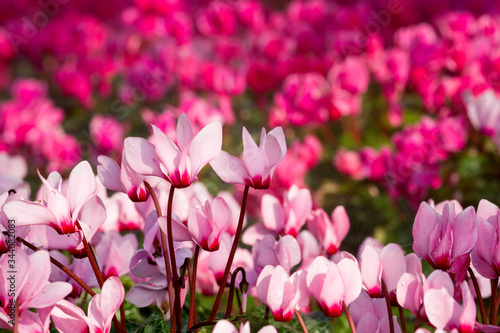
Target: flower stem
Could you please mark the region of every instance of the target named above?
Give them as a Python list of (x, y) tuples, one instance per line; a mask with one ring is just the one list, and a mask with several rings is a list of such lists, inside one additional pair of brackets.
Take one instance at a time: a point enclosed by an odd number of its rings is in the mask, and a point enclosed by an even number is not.
[(304, 333), (308, 333), (308, 330), (303, 319), (298, 310), (295, 310), (295, 314), (299, 322)]
[(404, 312), (402, 307), (398, 304), (398, 308), (400, 320), (402, 333), (407, 333), (406, 322), (404, 316)]
[[(179, 276), (178, 275), (176, 262), (174, 245), (173, 241), (172, 226), (172, 217), (173, 199), (174, 195), (175, 187), (171, 186), (168, 199), (167, 214), (167, 236), (168, 252), (170, 256), (171, 267), (172, 269), (173, 278), (172, 280), (175, 292), (174, 303), (174, 313), (171, 317), (175, 316), (176, 322), (180, 329), (182, 326), (181, 317), (180, 294)], [(173, 328), (172, 331), (176, 331)]]
[(246, 185), (244, 191), (239, 219), (237, 228), (228, 260), (222, 279), (221, 283), (220, 288), (217, 295), (210, 315), (208, 321), (213, 321), (217, 312), (219, 304), (225, 289), (230, 270), (241, 235), (245, 213), (247, 200), (248, 196), (249, 187), (250, 186)]
[(187, 330), (187, 333), (191, 333), (200, 328), (206, 326), (213, 326), (217, 324), (217, 321), (204, 321), (206, 322), (201, 322), (195, 325), (194, 325)]
[(342, 301), (342, 305), (343, 309), (346, 314), (350, 328), (352, 333), (356, 333), (356, 329), (351, 315), (344, 301)]
[(494, 278), (496, 279), (491, 279), (491, 294), (490, 311), (490, 315), (489, 324), (492, 325), (496, 326), (497, 324), (496, 302), (498, 284), (499, 278)]
[[(60, 269), (64, 272), (76, 282), (87, 292), (92, 296), (96, 294), (89, 286), (70, 270), (65, 266), (57, 260), (52, 257), (50, 257), (51, 262)], [(34, 246), (25, 240), (19, 237), (16, 237), (16, 240), (22, 243), (27, 247), (36, 252), (36, 251), (40, 251), (40, 249)]]
[[(174, 314), (173, 316), (174, 310), (174, 293), (172, 281), (172, 276), (170, 264), (168, 257), (166, 243), (167, 243), (166, 236), (162, 229), (160, 228), (161, 241), (162, 245), (163, 256), (165, 265), (167, 282), (168, 287), (169, 301), (169, 305), (171, 321), (171, 330), (174, 331), (176, 324)], [(156, 194), (151, 186), (148, 182), (143, 182), (150, 193), (150, 194), (154, 204), (158, 217), (162, 216), (161, 208)]]
[(470, 276), (475, 290), (476, 296), (478, 302), (481, 318), (481, 320), (482, 324), (486, 324), (486, 313), (484, 304), (479, 286), (475, 274), (471, 268), (469, 266), (468, 271)]
[[(82, 241), (88, 258), (97, 280), (100, 288), (102, 289), (104, 282), (103, 276), (98, 264), (95, 254), (92, 248), (88, 242), (81, 226), (78, 220), (76, 219), (75, 224), (82, 233)], [(116, 315), (115, 313), (112, 320), (117, 332), (120, 333), (122, 332), (122, 328), (120, 324), (117, 319)]]
[(192, 273), (190, 274), (189, 275), (191, 279), (190, 290), (191, 295), (190, 298), (190, 309), (188, 321), (188, 327), (196, 324), (196, 309), (195, 298), (196, 284), (197, 266), (200, 247), (199, 245), (196, 245), (195, 252), (193, 258), (193, 264)]
[(246, 274), (245, 270), (241, 267), (237, 267), (234, 271), (231, 278), (229, 295), (228, 298), (228, 302), (225, 317), (225, 319), (228, 319), (231, 315), (231, 314), (233, 303), (234, 294), (236, 279), (238, 272), (241, 272), (243, 279), (246, 279), (245, 274), (246, 276)]
[(389, 291), (388, 293), (387, 287), (382, 278), (381, 280), (382, 288), (384, 293), (384, 297), (385, 297), (388, 314), (388, 318), (389, 322), (390, 333), (394, 333), (394, 324), (393, 320), (391, 304), (389, 296)]

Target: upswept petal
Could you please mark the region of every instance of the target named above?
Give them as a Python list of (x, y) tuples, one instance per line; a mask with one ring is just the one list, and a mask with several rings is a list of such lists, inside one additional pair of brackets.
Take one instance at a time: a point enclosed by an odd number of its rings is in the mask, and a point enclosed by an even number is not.
[(3, 205), (2, 209), (8, 218), (16, 221), (16, 226), (39, 225), (53, 225), (57, 224), (57, 220), (53, 213), (46, 207), (41, 204), (25, 201), (17, 200), (15, 201), (10, 201)]
[(75, 305), (70, 302), (65, 300), (60, 300), (54, 308), (51, 313), (52, 320), (57, 330), (61, 332), (84, 333), (88, 332), (88, 327), (87, 318), (85, 314), (81, 308)]
[(122, 284), (117, 277), (112, 276), (105, 281), (100, 294), (96, 295), (91, 299), (88, 310), (88, 316), (90, 321), (97, 322), (99, 327), (103, 329), (109, 328), (111, 324), (112, 318), (122, 302), (124, 297), (124, 289)]
[[(173, 240), (177, 242), (187, 241), (191, 241), (192, 240), (190, 231), (188, 229), (184, 224), (177, 219), (173, 217), (172, 218), (172, 232)], [(167, 216), (163, 216), (158, 218), (158, 222), (161, 228), (166, 235), (167, 233)]]
[(420, 282), (415, 275), (408, 273), (404, 273), (398, 282), (396, 293), (398, 303), (404, 308), (409, 310), (416, 314), (418, 313), (420, 305), (423, 300), (421, 299), (422, 291), (422, 286)]
[(280, 145), (277, 140), (274, 136), (268, 136), (265, 141), (264, 147), (260, 150), (264, 152), (267, 160), (267, 164), (266, 173), (271, 174), (274, 170), (279, 162), (281, 161), (283, 157)]
[(249, 175), (243, 164), (242, 160), (224, 151), (221, 151), (219, 156), (211, 161), (210, 162), (211, 166), (217, 174), (223, 181), (227, 183), (238, 184), (245, 184), (245, 180), (249, 178)]
[(419, 257), (424, 258), (429, 255), (429, 242), (431, 234), (439, 225), (439, 219), (437, 214), (432, 207), (430, 207), (426, 202), (422, 202), (417, 212), (413, 226), (412, 233), (414, 241), (413, 246), (413, 250)]
[(341, 240), (345, 238), (350, 228), (350, 223), (349, 218), (345, 209), (344, 206), (340, 205), (342, 206), (338, 206), (333, 210), (332, 215), (332, 223), (334, 227), (337, 232), (337, 237)]
[(299, 264), (301, 260), (301, 252), (299, 244), (294, 237), (289, 235), (284, 235), (286, 236), (281, 237), (277, 244), (276, 249), (278, 255), (278, 259), (282, 267), (288, 272), (295, 266)]
[(256, 285), (257, 294), (260, 300), (265, 303), (267, 304), (267, 299), (270, 288), (270, 283), (272, 274), (274, 270), (274, 266), (268, 265), (264, 267), (264, 268), (260, 273), (257, 280)]
[(281, 152), (281, 156), (280, 160), (284, 158), (287, 152), (287, 148), (286, 141), (283, 129), (282, 127), (277, 127), (273, 129), (267, 134), (268, 138), (271, 137), (269, 136), (274, 137), (277, 141), (280, 147)]
[(232, 212), (229, 206), (223, 198), (218, 196), (212, 200), (211, 205), (212, 218), (213, 218), (214, 231), (218, 234), (220, 234), (228, 227), (232, 217)]
[(475, 325), (477, 312), (475, 301), (472, 295), (467, 282), (461, 282), (462, 300), (463, 303), (462, 308), (462, 312), (459, 318), (459, 321), (461, 328), (467, 328), (470, 330), (462, 330), (472, 332)]
[(181, 151), (175, 143), (164, 133), (159, 128), (152, 124), (153, 132), (155, 139), (155, 151), (157, 156), (161, 162), (166, 167), (169, 176), (176, 170), (176, 166), (174, 161), (179, 158)]
[(64, 282), (53, 282), (46, 285), (32, 298), (26, 302), (23, 303), (20, 307), (21, 311), (23, 309), (34, 308), (38, 309), (47, 307), (53, 305), (64, 298), (70, 294), (73, 289), (70, 283)]
[(445, 289), (431, 289), (424, 294), (424, 301), (425, 311), (430, 322), (438, 329), (445, 329), (449, 323), (455, 322), (457, 320), (460, 313), (460, 306)]
[(242, 155), (241, 159), (246, 170), (252, 181), (256, 178), (260, 178), (262, 180), (269, 175), (269, 171), (267, 159), (263, 151), (258, 148), (245, 148)]
[(462, 255), (471, 251), (476, 243), (477, 237), (477, 227), (476, 216), (474, 208), (471, 206), (462, 211), (461, 213), (456, 216), (452, 228), (453, 232), (453, 236), (452, 259), (453, 260)]
[(70, 212), (77, 213), (82, 206), (87, 200), (95, 191), (95, 176), (90, 165), (87, 161), (82, 161), (73, 168), (70, 174), (68, 182), (68, 186), (65, 192), (68, 202), (70, 206)]
[(275, 231), (279, 233), (283, 232), (285, 227), (285, 212), (283, 207), (281, 203), (277, 198), (270, 194), (263, 194), (261, 201), (261, 212), (264, 225), (267, 229)]
[(315, 258), (307, 270), (307, 274), (306, 279), (307, 286), (312, 295), (318, 298), (317, 296), (321, 295), (322, 286), (323, 286), (325, 278), (328, 268), (331, 263), (327, 258), (319, 256)]
[(178, 118), (176, 130), (177, 142), (178, 145), (181, 150), (184, 150), (193, 139), (193, 130), (192, 125), (189, 119), (185, 113), (182, 113)]
[(35, 296), (48, 282), (49, 276), (50, 276), (51, 266), (49, 253), (46, 251), (37, 251), (29, 256), (29, 268), (23, 285), (18, 292), (18, 300), (22, 306)]
[(487, 200), (483, 199), (479, 202), (479, 203), (477, 211), (477, 217), (478, 221), (481, 218), (487, 221), (494, 226), (496, 225), (497, 220), (497, 216), (498, 216), (500, 212), (499, 207)]
[(380, 296), (382, 291), (381, 285), (382, 271), (382, 264), (380, 259), (379, 254), (373, 246), (367, 245), (363, 250), (360, 256), (359, 265), (360, 263), (360, 269), (362, 276), (362, 280), (364, 285), (368, 291), (369, 294), (373, 296)]
[(337, 266), (342, 276), (344, 284), (344, 291), (343, 295), (345, 304), (348, 305), (358, 297), (361, 291), (362, 287), (362, 282), (361, 275), (359, 269), (358, 263), (350, 259), (344, 259), (339, 262)]
[(346, 290), (345, 282), (340, 271), (338, 266), (334, 263), (332, 263), (328, 266), (328, 270), (325, 275), (320, 294), (318, 295), (313, 294), (320, 303), (323, 309), (324, 313), (330, 316), (337, 316), (342, 312), (341, 308), (341, 304)]
[(147, 176), (157, 176), (163, 178), (167, 176), (161, 171), (159, 157), (156, 155), (155, 146), (145, 139), (143, 138), (129, 137), (124, 140), (124, 157), (131, 168), (131, 169), (140, 174)]
[(400, 278), (406, 271), (406, 262), (405, 258), (404, 253), (400, 246), (396, 244), (392, 243), (387, 245), (381, 250), (380, 255), (380, 259), (383, 266), (383, 270), (382, 277), (386, 285), (389, 292), (395, 290), (398, 282)]
[[(290, 298), (288, 292), (290, 292), (287, 287), (290, 287), (289, 277), (287, 273), (284, 268), (279, 265), (272, 268), (272, 272), (269, 283), (269, 287), (265, 301), (273, 313), (283, 310), (287, 302)], [(266, 266), (265, 268), (270, 266)]]
[(201, 130), (196, 135), (189, 146), (189, 159), (191, 163), (191, 175), (196, 176), (203, 167), (209, 162), (218, 157), (221, 152), (222, 140), (222, 125), (218, 120), (207, 125)]
[(480, 236), (481, 234), (481, 241), (477, 242), (471, 254), (473, 264), (477, 271), (483, 276), (489, 279), (493, 279), (498, 277), (498, 275), (493, 268), (495, 266), (494, 257), (494, 250), (498, 244), (498, 236), (496, 231), (492, 225), (482, 218), (478, 218), (477, 231)]
[[(234, 325), (230, 322), (226, 320), (221, 320), (219, 321), (218, 321), (213, 330), (213, 333), (239, 333), (239, 332)], [(248, 329), (248, 332), (250, 332), (250, 329)]]
[(100, 227), (106, 220), (107, 215), (106, 210), (104, 204), (100, 198), (96, 195), (92, 195), (85, 203), (82, 208), (78, 217), (81, 226), (83, 227), (82, 223), (89, 227), (89, 231), (88, 232), (83, 229), (86, 237), (89, 242), (92, 238), (94, 234), (98, 231)]
[(121, 170), (117, 163), (111, 158), (103, 155), (99, 155), (98, 160), (97, 173), (100, 181), (106, 188), (112, 191), (120, 192), (124, 192), (126, 191), (121, 181)]

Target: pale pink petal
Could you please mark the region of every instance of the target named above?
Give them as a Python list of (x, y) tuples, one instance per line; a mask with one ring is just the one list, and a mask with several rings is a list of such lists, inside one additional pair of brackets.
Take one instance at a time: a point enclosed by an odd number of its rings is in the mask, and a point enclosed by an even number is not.
[(409, 273), (404, 273), (399, 280), (398, 285), (396, 291), (397, 300), (400, 305), (416, 314), (419, 310), (420, 305), (422, 301), (421, 296), (422, 289), (420, 281), (413, 275)]
[(124, 140), (124, 157), (132, 170), (142, 175), (149, 176), (157, 176), (165, 179), (165, 174), (161, 171), (158, 156), (156, 155), (155, 146), (148, 141), (142, 138), (129, 137)]
[(290, 235), (286, 235), (279, 239), (276, 249), (280, 265), (288, 272), (295, 266), (299, 264), (301, 260), (301, 252), (300, 247), (296, 239)]
[(222, 140), (222, 127), (221, 122), (217, 121), (209, 124), (203, 128), (200, 132), (196, 134), (189, 147), (189, 159), (191, 163), (191, 175), (196, 176), (204, 165), (218, 157), (221, 152)]
[(230, 208), (226, 202), (223, 198), (218, 196), (218, 197), (214, 198), (211, 204), (211, 210), (213, 219), (214, 227), (214, 231), (215, 229), (219, 235), (228, 227), (232, 217), (232, 212)]
[(284, 231), (285, 225), (285, 212), (282, 204), (277, 198), (270, 194), (263, 194), (261, 202), (261, 211), (263, 222), (266, 228), (275, 232), (280, 233)]
[(477, 226), (477, 231), (480, 236), (481, 234), (481, 241), (476, 242), (475, 246), (471, 254), (472, 262), (477, 271), (483, 276), (489, 279), (493, 279), (498, 277), (498, 275), (493, 268), (495, 248), (498, 242), (498, 236), (493, 226), (482, 218), (479, 218)]
[(450, 294), (444, 289), (431, 289), (426, 292), (424, 296), (424, 301), (425, 311), (429, 320), (431, 324), (437, 328), (441, 329), (445, 329), (449, 324), (453, 322), (454, 318), (459, 311), (460, 313), (460, 307)]
[(47, 284), (50, 274), (51, 268), (51, 264), (48, 251), (37, 251), (29, 256), (29, 269), (25, 277), (24, 283), (18, 292), (17, 298), (21, 305), (28, 302), (31, 298), (37, 294), (41, 288)]
[(233, 156), (224, 151), (221, 151), (219, 156), (211, 161), (210, 162), (211, 166), (217, 174), (224, 182), (232, 184), (245, 184), (245, 180), (249, 178), (249, 175), (242, 162), (239, 158)]
[(413, 226), (412, 232), (414, 241), (413, 246), (413, 250), (419, 257), (424, 258), (429, 256), (429, 244), (431, 237), (431, 233), (438, 227), (439, 223), (439, 219), (437, 214), (432, 207), (430, 207), (426, 202), (422, 202), (417, 213)]
[(242, 238), (242, 242), (245, 244), (249, 245), (253, 245), (259, 240), (263, 239), (265, 235), (270, 234), (273, 236), (277, 236), (278, 234), (277, 232), (268, 230), (263, 223), (256, 223), (247, 228), (244, 232)]
[(332, 223), (334, 227), (337, 232), (337, 236), (339, 240), (343, 240), (346, 236), (350, 228), (350, 223), (349, 218), (345, 209), (343, 206), (338, 206), (333, 210), (332, 215)]
[(360, 256), (360, 269), (362, 276), (362, 280), (364, 285), (370, 294), (370, 295), (377, 296), (381, 295), (382, 287), (381, 289), (382, 264), (380, 260), (378, 250), (377, 252), (373, 246), (367, 245), (364, 249)]
[(395, 290), (398, 282), (400, 278), (406, 271), (406, 262), (403, 251), (399, 245), (392, 243), (387, 245), (381, 250), (380, 255), (380, 259), (382, 263), (383, 269), (382, 277), (386, 285), (389, 292)]
[(193, 139), (193, 129), (191, 124), (188, 118), (185, 113), (182, 113), (179, 117), (177, 123), (176, 133), (177, 139), (177, 143), (180, 149), (184, 150)]
[(173, 141), (164, 133), (156, 126), (152, 125), (153, 131), (155, 138), (155, 150), (159, 160), (163, 163), (167, 170), (169, 175), (176, 170), (176, 166), (174, 160), (178, 159), (180, 155), (181, 151)]
[(36, 308), (38, 309), (47, 307), (53, 305), (64, 298), (72, 292), (73, 288), (70, 283), (64, 282), (53, 282), (46, 285), (37, 293), (35, 297), (24, 303), (20, 307), (20, 309)]
[(267, 134), (268, 138), (271, 137), (269, 136), (274, 137), (277, 141), (280, 147), (281, 152), (281, 156), (280, 160), (284, 158), (287, 152), (287, 148), (286, 141), (283, 129), (282, 127), (276, 127)]
[(467, 282), (462, 282), (461, 286), (463, 306), (463, 310), (461, 316), (460, 314), (459, 320), (461, 328), (468, 328), (471, 333), (475, 325), (477, 311), (475, 301), (468, 286)]
[(68, 186), (65, 192), (66, 193), (66, 197), (70, 206), (71, 212), (78, 212), (80, 208), (86, 201), (95, 191), (95, 176), (90, 165), (87, 161), (82, 161), (74, 167), (70, 174), (68, 182)]
[(121, 177), (121, 171), (118, 165), (113, 159), (106, 156), (100, 155), (98, 158), (99, 165), (97, 166), (97, 170), (98, 176), (102, 184), (108, 189), (112, 191), (121, 192), (125, 192), (125, 188), (122, 184), (120, 177)]
[(497, 216), (500, 212), (499, 207), (487, 200), (483, 199), (479, 202), (479, 203), (477, 211), (477, 215), (478, 221), (481, 217), (482, 218), (487, 221), (491, 224), (494, 225), (494, 223), (496, 223)]
[(65, 300), (61, 300), (54, 308), (51, 313), (52, 320), (57, 330), (61, 332), (84, 333), (88, 332), (87, 318), (85, 314), (81, 308)]
[[(173, 240), (177, 242), (187, 241), (191, 241), (192, 240), (191, 235), (187, 227), (181, 222), (177, 219), (176, 218), (172, 218), (172, 230)], [(167, 216), (163, 216), (158, 218), (158, 222), (160, 227), (166, 235), (168, 235), (167, 228)]]
[(364, 315), (359, 321), (356, 326), (356, 331), (358, 332), (375, 333), (379, 333), (380, 331), (379, 321), (377, 317), (373, 314), (368, 312), (364, 314)]
[(222, 320), (218, 321), (214, 328), (212, 332), (215, 333), (240, 333), (232, 323), (226, 320)]
[[(279, 266), (274, 267), (269, 283), (267, 294), (265, 299), (261, 300), (267, 304), (273, 313), (277, 312), (283, 309), (285, 305), (283, 300), (291, 298), (287, 294), (286, 295), (287, 291), (285, 287), (287, 284), (290, 285), (289, 278), (288, 274), (282, 266), (278, 265)], [(266, 266), (265, 268), (270, 266)]]
[(124, 289), (122, 284), (117, 277), (112, 276), (106, 280), (102, 288), (101, 293), (93, 297), (90, 302), (88, 310), (88, 314), (89, 320), (98, 324), (97, 326), (104, 330), (110, 327), (112, 319), (116, 311), (120, 306), (124, 297)]
[(87, 201), (82, 208), (78, 217), (81, 226), (83, 227), (82, 223), (86, 225), (90, 228), (89, 233), (85, 233), (86, 238), (90, 242), (94, 234), (98, 231), (100, 227), (106, 220), (106, 210), (104, 204), (101, 199), (97, 196), (93, 194)]
[(456, 216), (452, 227), (453, 231), (453, 239), (452, 256), (452, 260), (466, 253), (470, 252), (476, 243), (477, 235), (476, 219), (476, 215), (473, 207), (471, 206), (462, 211), (461, 213)]
[(52, 212), (46, 207), (40, 204), (31, 202), (23, 201), (11, 201), (4, 204), (2, 208), (8, 219), (15, 220), (16, 222), (16, 226), (39, 225), (56, 225), (58, 221)]
[(320, 295), (328, 268), (331, 263), (327, 258), (321, 256), (317, 256), (313, 261), (307, 270), (307, 275), (306, 280), (307, 286), (309, 290), (316, 298)]
[(357, 262), (349, 259), (342, 259), (337, 266), (342, 276), (344, 284), (344, 301), (347, 306), (358, 297), (361, 291), (362, 287), (362, 281), (361, 276)]
[(260, 300), (267, 305), (267, 299), (269, 291), (270, 283), (272, 274), (274, 271), (274, 267), (270, 265), (268, 265), (264, 267), (264, 268), (260, 273), (257, 280), (256, 285), (257, 294)]

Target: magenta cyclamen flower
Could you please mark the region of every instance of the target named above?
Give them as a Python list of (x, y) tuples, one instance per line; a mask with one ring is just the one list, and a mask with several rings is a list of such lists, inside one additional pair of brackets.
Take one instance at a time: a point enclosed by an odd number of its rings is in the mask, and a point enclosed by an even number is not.
[(197, 176), (202, 167), (210, 161), (217, 157), (221, 151), (222, 139), (222, 124), (218, 121), (213, 122), (204, 127), (201, 131), (194, 135), (192, 126), (189, 120), (185, 114), (181, 114), (177, 124), (177, 142), (172, 141), (169, 137), (158, 128), (152, 124), (155, 141), (154, 145), (145, 139), (132, 137), (125, 140), (124, 147), (124, 155), (129, 164), (134, 171), (145, 176), (155, 176), (166, 179), (176, 188), (182, 188), (190, 186), (192, 182), (197, 180)]
[(269, 188), (272, 176), (276, 167), (286, 154), (287, 150), (283, 129), (280, 126), (272, 130), (267, 134), (263, 127), (261, 134), (260, 146), (257, 145), (245, 127), (243, 127), (243, 153), (240, 159), (222, 151), (218, 157), (210, 162), (211, 166), (223, 181), (227, 183), (243, 184), (258, 189), (265, 189)]
[(442, 209), (442, 215), (437, 213), (436, 210), (424, 202), (422, 202), (417, 213), (413, 227), (413, 239), (414, 237), (413, 249), (416, 254), (430, 263), (434, 268), (448, 271), (451, 273), (464, 275), (467, 268), (470, 262), (470, 254), (476, 242), (477, 236), (476, 217), (475, 212), (473, 207), (469, 207), (460, 212), (456, 211), (455, 202), (445, 203)]
[(362, 281), (357, 261), (349, 258), (345, 258), (341, 260), (336, 264), (324, 257), (316, 257), (307, 270), (306, 280), (309, 291), (318, 301), (325, 315), (331, 317), (340, 317), (343, 311), (342, 302), (347, 306), (359, 296), (362, 288)]
[(218, 251), (220, 244), (220, 239), (224, 230), (228, 227), (231, 220), (232, 213), (230, 208), (222, 197), (217, 197), (210, 202), (208, 199), (203, 205), (195, 196), (191, 202), (189, 210), (188, 225), (188, 229), (194, 241), (202, 248), (207, 251)]

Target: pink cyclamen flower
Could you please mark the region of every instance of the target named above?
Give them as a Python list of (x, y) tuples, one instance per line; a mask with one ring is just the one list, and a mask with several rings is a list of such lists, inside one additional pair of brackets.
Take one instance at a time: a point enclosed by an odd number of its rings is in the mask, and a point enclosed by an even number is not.
[(306, 282), (309, 291), (318, 301), (325, 315), (331, 317), (337, 317), (341, 316), (343, 309), (342, 302), (347, 306), (359, 296), (362, 288), (362, 280), (357, 261), (345, 257), (336, 264), (324, 257), (319, 256), (313, 261), (307, 270)]
[[(12, 260), (8, 255), (4, 255), (0, 261), (0, 304), (0, 328), (13, 328), (9, 322), (11, 320), (9, 315), (13, 309), (16, 301), (19, 305), (19, 316), (18, 320), (19, 326), (19, 332), (44, 332), (48, 331), (48, 327), (44, 329), (42, 323), (50, 311), (50, 308), (65, 297), (72, 291), (72, 287), (69, 283), (63, 282), (49, 282), (52, 267), (48, 251), (38, 251), (30, 255), (23, 248), (17, 247), (14, 249), (15, 255), (15, 263), (16, 273), (12, 274)], [(36, 308), (39, 312), (36, 314), (30, 311), (29, 308)], [(12, 292), (12, 285), (15, 285), (15, 292)]]
[(82, 309), (70, 302), (65, 300), (59, 301), (51, 313), (54, 326), (61, 332), (67, 332), (82, 333), (86, 332), (93, 333), (109, 333), (111, 325), (112, 319), (116, 311), (120, 306), (124, 298), (124, 288), (118, 277), (111, 277), (106, 280), (103, 286), (100, 294), (95, 295), (90, 301), (86, 316)]
[(252, 253), (254, 264), (254, 268), (259, 274), (263, 267), (270, 265), (275, 266), (280, 265), (289, 273), (293, 267), (300, 263), (301, 259), (301, 251), (300, 246), (296, 239), (289, 235), (282, 236), (277, 242), (272, 235), (266, 235), (261, 240), (257, 240), (252, 249)]
[[(361, 332), (372, 332), (377, 333), (386, 332), (390, 332), (386, 302), (383, 298), (372, 298), (364, 291), (362, 291), (358, 298), (350, 305), (349, 310), (352, 317), (353, 321), (356, 326), (356, 331)], [(399, 326), (398, 321), (396, 316), (392, 316), (394, 324), (394, 333), (401, 333), (401, 329)]]
[(33, 225), (47, 225), (51, 227), (60, 234), (65, 234), (77, 232), (76, 221), (84, 222), (80, 224), (88, 240), (92, 237), (106, 218), (106, 213), (101, 199), (93, 194), (95, 190), (95, 176), (89, 163), (84, 161), (74, 167), (69, 176), (68, 184), (64, 189), (62, 186), (62, 179), (59, 173), (53, 171), (47, 179), (38, 174), (44, 185), (42, 191), (42, 198), (41, 203), (24, 201), (12, 201), (7, 203), (3, 206), (3, 210), (9, 219), (15, 219), (18, 226)]
[(125, 157), (132, 169), (136, 172), (145, 176), (155, 176), (166, 179), (176, 188), (182, 188), (190, 186), (192, 182), (198, 180), (197, 176), (202, 167), (220, 154), (222, 142), (222, 124), (218, 121), (213, 122), (204, 127), (201, 131), (194, 135), (192, 126), (189, 120), (185, 114), (181, 114), (177, 124), (177, 142), (172, 141), (169, 137), (158, 128), (152, 124), (155, 141), (154, 145), (145, 139), (132, 137), (125, 140), (124, 149)]
[(216, 251), (219, 249), (221, 237), (224, 231), (230, 224), (232, 215), (230, 208), (222, 197), (217, 197), (211, 201), (207, 200), (203, 205), (195, 196), (191, 202), (189, 210), (188, 225), (188, 229), (194, 241), (202, 248), (207, 251)]
[(315, 210), (307, 223), (308, 229), (319, 239), (321, 244), (328, 254), (335, 254), (339, 249), (341, 243), (348, 233), (350, 226), (350, 222), (344, 207), (342, 206), (337, 206), (332, 213), (331, 220), (323, 209)]
[(123, 126), (115, 118), (97, 115), (91, 119), (89, 126), (90, 134), (92, 138), (96, 144), (100, 152), (107, 153), (114, 150), (119, 151), (122, 145), (124, 132)]
[(477, 228), (478, 234), (481, 234), (481, 241), (477, 242), (471, 254), (473, 264), (477, 271), (484, 277), (490, 279), (494, 279), (500, 277), (500, 209), (494, 204), (484, 199), (480, 201), (477, 212), (478, 223)]
[[(250, 322), (248, 322), (241, 324), (239, 330), (230, 322), (226, 320), (219, 320), (213, 329), (212, 333), (250, 333)], [(268, 325), (261, 328), (257, 333), (276, 333), (278, 332), (276, 328), (270, 325)]]
[(98, 161), (97, 172), (100, 180), (106, 188), (113, 191), (126, 193), (132, 202), (141, 202), (145, 201), (149, 198), (149, 194), (144, 183), (146, 177), (137, 173), (132, 170), (125, 157), (125, 154), (122, 155), (121, 169), (118, 165), (112, 158), (102, 155), (98, 156)]
[(221, 151), (220, 155), (209, 163), (223, 181), (227, 183), (242, 184), (258, 189), (265, 189), (269, 188), (272, 176), (279, 162), (285, 157), (287, 150), (283, 129), (280, 127), (275, 128), (267, 134), (263, 127), (261, 134), (260, 145), (257, 145), (245, 127), (243, 127), (243, 153), (241, 159), (235, 157), (224, 151)]
[(464, 99), (467, 109), (467, 114), (474, 128), (483, 134), (491, 137), (500, 132), (500, 99), (493, 90), (489, 90), (482, 93), (478, 96), (473, 96), (470, 92), (464, 93)]
[(465, 272), (470, 262), (470, 254), (476, 242), (477, 236), (476, 215), (473, 207), (469, 207), (460, 212), (456, 210), (455, 203), (451, 201), (451, 204), (446, 203), (442, 209), (442, 214), (440, 214), (433, 208), (426, 203), (422, 202), (416, 215), (412, 233), (414, 238), (413, 249), (416, 254), (430, 263), (434, 268), (445, 270), (451, 273), (460, 274), (459, 281), (461, 281), (461, 277), (465, 278)]
[(297, 272), (289, 276), (285, 269), (281, 266), (275, 266), (267, 265), (259, 275), (256, 286), (259, 299), (270, 308), (276, 321), (289, 321), (291, 320), (296, 309), (300, 298), (299, 283), (299, 276)]

